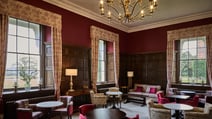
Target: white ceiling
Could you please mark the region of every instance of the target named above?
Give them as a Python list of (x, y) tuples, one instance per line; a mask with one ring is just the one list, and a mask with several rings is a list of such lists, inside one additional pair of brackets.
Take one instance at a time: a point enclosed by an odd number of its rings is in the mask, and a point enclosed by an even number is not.
[(99, 0), (43, 0), (49, 3), (53, 4), (57, 6), (81, 15), (97, 21), (113, 27), (126, 32), (133, 32), (148, 29), (164, 26), (178, 23), (190, 21), (195, 20), (212, 17), (212, 0), (158, 0), (158, 7), (155, 13), (151, 16), (147, 17), (143, 20), (139, 22), (136, 22), (128, 24), (122, 24), (116, 21), (113, 21), (109, 23), (106, 17), (101, 16), (99, 13)]

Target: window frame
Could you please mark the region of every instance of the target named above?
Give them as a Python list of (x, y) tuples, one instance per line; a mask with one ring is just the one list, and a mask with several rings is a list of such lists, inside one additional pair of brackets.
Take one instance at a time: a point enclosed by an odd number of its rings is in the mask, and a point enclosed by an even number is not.
[[(176, 60), (175, 63), (176, 67), (175, 65), (176, 70), (175, 75), (176, 73), (175, 77), (176, 81), (177, 84), (194, 85), (209, 85), (209, 82), (207, 72), (207, 68), (206, 69), (206, 73), (205, 71), (206, 77), (206, 82), (204, 83), (200, 82), (202, 83), (196, 83), (196, 80), (194, 84), (194, 82), (190, 82), (186, 83), (187, 82), (182, 82), (180, 78), (180, 61), (183, 61), (180, 58), (181, 53), (180, 53), (182, 49), (181, 48), (181, 40), (175, 40), (174, 45), (175, 43), (175, 57), (176, 55), (175, 60)], [(207, 43), (207, 37), (205, 36), (196, 36), (198, 37), (186, 38), (188, 42), (191, 39), (196, 39), (194, 40), (198, 41), (200, 37), (205, 37), (205, 43)], [(204, 60), (205, 60), (206, 66), (207, 67), (207, 45), (205, 45), (206, 52), (205, 56), (206, 54), (206, 58)], [(189, 61), (198, 60), (202, 60), (204, 59), (197, 59), (199, 58), (194, 59), (190, 59), (188, 58), (184, 60), (188, 60), (189, 63)], [(198, 50), (198, 48), (203, 48), (201, 47), (196, 47), (197, 49), (195, 50)], [(185, 39), (184, 37), (182, 40)], [(188, 49), (189, 51), (189, 48)]]
[[(40, 67), (39, 70), (37, 70), (40, 77), (40, 79), (38, 78), (38, 85), (36, 86), (31, 86), (31, 90), (42, 88), (40, 86), (44, 84), (44, 80), (40, 80), (42, 79), (44, 79), (44, 71), (45, 67), (46, 66), (42, 65), (45, 61), (44, 53), (45, 55), (44, 48), (45, 48), (44, 43), (44, 39), (43, 34), (44, 32), (43, 25), (36, 23), (32, 22), (17, 18), (11, 17), (9, 17), (8, 20), (8, 30), (9, 28), (10, 23), (9, 20), (14, 18), (16, 27), (16, 31), (15, 35), (9, 34), (9, 31), (7, 34), (8, 37), (12, 35), (13, 37), (14, 35), (17, 42), (18, 38), (18, 37), (25, 38), (28, 40), (30, 40), (28, 43), (32, 40), (39, 40), (39, 53), (37, 54), (30, 53), (30, 45), (28, 45), (28, 48), (29, 52), (27, 53), (18, 52), (17, 46), (18, 44), (16, 41), (16, 50), (17, 51), (13, 52), (7, 50), (7, 57), (8, 53), (12, 53), (16, 55), (16, 65), (18, 65), (18, 55), (21, 54), (26, 54), (28, 57), (33, 56), (39, 56)], [(30, 33), (28, 30), (28, 37), (23, 36), (19, 36), (17, 32), (18, 32), (18, 21), (22, 21), (27, 22), (27, 29), (31, 28), (30, 25), (30, 24), (34, 24), (39, 25), (39, 38), (30, 38)], [(3, 88), (3, 92), (6, 93), (7, 93), (13, 90), (17, 91), (17, 90), (22, 92), (25, 87), (19, 87), (16, 89), (15, 90), (15, 86), (12, 88)], [(16, 72), (16, 77), (15, 81), (20, 80), (18, 75), (18, 68), (15, 69), (17, 70), (12, 70)], [(8, 71), (5, 66), (5, 78), (6, 76), (6, 71)], [(6, 78), (3, 79), (6, 80)], [(14, 81), (14, 83), (13, 86), (15, 83)], [(5, 81), (4, 82), (5, 84)]]

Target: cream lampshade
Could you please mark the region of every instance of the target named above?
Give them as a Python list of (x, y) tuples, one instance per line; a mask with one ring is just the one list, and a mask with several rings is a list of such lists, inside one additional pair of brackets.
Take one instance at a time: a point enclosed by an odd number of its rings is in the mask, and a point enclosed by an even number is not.
[(128, 77), (133, 77), (134, 76), (134, 72), (132, 71), (128, 71), (127, 74)]
[(70, 76), (70, 87), (69, 91), (74, 91), (73, 87), (72, 76), (77, 76), (78, 72), (78, 70), (76, 69), (67, 69), (66, 68), (65, 73), (66, 76)]

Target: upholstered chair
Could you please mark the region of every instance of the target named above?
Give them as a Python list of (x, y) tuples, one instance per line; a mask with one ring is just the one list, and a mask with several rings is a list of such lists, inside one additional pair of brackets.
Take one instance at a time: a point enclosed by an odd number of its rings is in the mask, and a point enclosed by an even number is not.
[(62, 119), (62, 115), (65, 114), (69, 117), (67, 118), (70, 119), (72, 118), (73, 110), (73, 105), (72, 96), (60, 96), (60, 97), (59, 101), (63, 102), (63, 105), (59, 107), (54, 110), (54, 113), (59, 113), (60, 115), (60, 119)]
[(168, 103), (171, 101), (167, 98), (165, 98), (164, 93), (163, 91), (159, 91), (155, 94), (157, 94), (158, 102), (159, 104), (163, 104)]
[(150, 100), (147, 100), (147, 105), (149, 112), (149, 116), (150, 118), (148, 119), (171, 119), (171, 111), (163, 107), (162, 104), (158, 104), (154, 103), (152, 99), (148, 99)]
[(179, 101), (180, 103), (190, 105), (194, 107), (197, 107), (199, 102), (199, 97), (200, 96), (196, 95), (191, 99), (185, 100), (181, 100)]
[(92, 89), (90, 92), (91, 103), (97, 105), (99, 105), (105, 107), (107, 106), (107, 97), (108, 96), (104, 95), (104, 93), (94, 93), (94, 92)]
[(205, 105), (205, 107), (203, 108), (197, 107), (193, 107), (195, 108), (191, 111), (185, 111), (184, 117), (186, 117), (183, 119), (212, 119), (212, 104), (206, 102)]
[(23, 100), (19, 100), (15, 102), (17, 107), (16, 109), (17, 113), (17, 119), (38, 119), (42, 117), (43, 115), (44, 114), (40, 111), (36, 110), (36, 105), (34, 104), (29, 104), (29, 100), (27, 99), (21, 99)]
[(79, 114), (80, 112), (79, 116), (79, 119), (86, 119), (86, 113), (96, 108), (96, 105), (94, 104), (83, 104), (85, 105), (81, 105), (79, 108)]

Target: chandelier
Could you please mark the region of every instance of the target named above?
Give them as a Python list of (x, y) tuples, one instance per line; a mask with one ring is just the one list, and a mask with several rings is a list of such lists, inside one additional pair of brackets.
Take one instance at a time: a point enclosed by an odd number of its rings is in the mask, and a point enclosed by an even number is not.
[(106, 15), (109, 20), (114, 19), (115, 19), (121, 22), (122, 23), (126, 23), (133, 22), (141, 20), (143, 20), (145, 16), (151, 16), (154, 12), (158, 4), (157, 5), (157, 0), (100, 0), (99, 4), (100, 10), (101, 15), (105, 15), (105, 12), (108, 14)]

